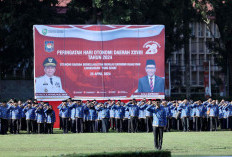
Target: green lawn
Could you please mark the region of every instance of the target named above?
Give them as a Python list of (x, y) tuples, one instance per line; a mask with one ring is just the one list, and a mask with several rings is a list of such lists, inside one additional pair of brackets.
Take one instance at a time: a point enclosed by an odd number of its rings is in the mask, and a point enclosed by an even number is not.
[[(82, 134), (64, 134), (42, 135), (29, 135), (25, 134), (15, 135), (0, 135), (0, 156), (49, 156), (66, 154), (79, 153), (111, 152), (126, 151), (147, 151), (154, 150), (153, 141), (153, 133), (84, 133)], [(183, 156), (190, 155), (188, 156), (205, 155), (232, 155), (232, 131), (219, 131), (217, 132), (169, 132), (164, 134), (163, 150), (167, 150), (171, 152), (173, 156), (177, 156), (181, 155)], [(56, 134), (61, 132), (56, 130)]]

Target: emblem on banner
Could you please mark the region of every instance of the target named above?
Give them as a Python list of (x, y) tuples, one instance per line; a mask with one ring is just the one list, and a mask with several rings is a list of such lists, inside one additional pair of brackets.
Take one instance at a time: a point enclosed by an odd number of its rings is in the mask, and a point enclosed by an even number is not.
[(156, 54), (158, 52), (158, 48), (162, 47), (160, 45), (160, 44), (154, 41), (150, 41), (146, 42), (143, 46), (143, 48), (148, 48), (148, 49), (145, 54)]
[(45, 41), (45, 51), (50, 53), (50, 52), (54, 51), (54, 41)]
[(46, 35), (47, 33), (47, 29), (43, 29), (42, 32), (43, 35)]

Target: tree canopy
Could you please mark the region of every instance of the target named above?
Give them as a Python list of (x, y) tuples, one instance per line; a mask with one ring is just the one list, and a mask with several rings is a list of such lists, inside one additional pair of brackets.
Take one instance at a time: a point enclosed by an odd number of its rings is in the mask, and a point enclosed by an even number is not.
[(213, 0), (202, 0), (200, 1), (196, 0), (192, 0), (194, 4), (195, 3), (196, 7), (196, 11), (198, 11), (201, 15), (202, 19), (205, 23), (209, 25), (211, 21), (213, 21), (217, 24), (220, 34), (220, 38), (215, 38), (215, 40), (211, 42), (208, 42), (208, 46), (212, 51), (215, 57), (214, 57), (217, 64), (223, 68), (224, 73), (227, 73), (228, 80), (227, 80), (229, 91), (229, 95), (231, 95), (232, 91), (232, 61), (231, 63), (232, 57), (232, 0), (217, 1)]

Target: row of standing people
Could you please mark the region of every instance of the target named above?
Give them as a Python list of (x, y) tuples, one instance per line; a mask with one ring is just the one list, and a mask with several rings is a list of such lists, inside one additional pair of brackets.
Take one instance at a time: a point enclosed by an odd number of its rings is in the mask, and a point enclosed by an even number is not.
[[(63, 128), (65, 133), (69, 132), (68, 131), (80, 133), (85, 132), (107, 132), (110, 128), (119, 132), (148, 132), (152, 131), (152, 127), (153, 115), (148, 109), (154, 101), (144, 99), (138, 102), (134, 99), (126, 103), (119, 101), (114, 101), (109, 100), (103, 103), (99, 103), (95, 100), (84, 103), (80, 100), (73, 100), (69, 99), (66, 101), (64, 101), (58, 106), (60, 119), (60, 129)], [(176, 130), (191, 131), (189, 130), (198, 131), (203, 131), (216, 130), (219, 124), (222, 129), (231, 129), (232, 125), (232, 107), (231, 103), (223, 100), (220, 103), (214, 100), (210, 99), (204, 102), (198, 101), (195, 102), (186, 100), (182, 101), (162, 101), (161, 104), (164, 108), (166, 112), (166, 118), (167, 124), (165, 128), (166, 131), (170, 131), (172, 129)]]
[(7, 134), (7, 131), (10, 131), (10, 133), (15, 134), (19, 134), (21, 129), (22, 130), (26, 130), (28, 134), (33, 133), (48, 133), (52, 134), (53, 132), (53, 127), (56, 120), (55, 115), (55, 113), (52, 107), (49, 103), (42, 102), (38, 103), (36, 99), (33, 103), (32, 100), (28, 100), (24, 103), (21, 102), (23, 101), (18, 101), (11, 99), (10, 101), (6, 102), (2, 102), (0, 106), (0, 133), (3, 134)]

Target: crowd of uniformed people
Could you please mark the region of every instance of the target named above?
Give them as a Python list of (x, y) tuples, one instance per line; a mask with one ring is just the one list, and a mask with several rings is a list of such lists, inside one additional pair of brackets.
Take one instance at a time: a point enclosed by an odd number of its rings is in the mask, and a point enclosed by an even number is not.
[(63, 128), (65, 134), (69, 131), (76, 133), (89, 132), (107, 132), (111, 129), (120, 132), (152, 132), (152, 126), (157, 126), (165, 124), (165, 130), (168, 131), (172, 130), (193, 131), (216, 131), (219, 126), (222, 129), (232, 129), (232, 103), (224, 100), (220, 101), (209, 99), (205, 102), (197, 101), (195, 102), (186, 100), (180, 101), (161, 101), (161, 106), (165, 111), (165, 119), (161, 120), (157, 115), (153, 109), (157, 107), (157, 101), (149, 100), (144, 99), (140, 101), (132, 100), (126, 103), (120, 101), (110, 100), (98, 103), (96, 100), (83, 102), (80, 100), (74, 100), (68, 99), (67, 101), (63, 101), (58, 107), (60, 120), (60, 129)]
[[(110, 129), (119, 132), (150, 132), (154, 130), (154, 126), (163, 126), (165, 131), (175, 130), (188, 131), (216, 131), (218, 128), (232, 130), (232, 102), (221, 100), (221, 101), (209, 99), (207, 101), (201, 102), (200, 100), (195, 102), (186, 100), (180, 101), (160, 101), (148, 99), (149, 100), (144, 99), (137, 101), (133, 99), (125, 103), (119, 100), (110, 100), (102, 102), (97, 102), (96, 100), (83, 102), (80, 100), (75, 100), (69, 99), (65, 100), (57, 107), (59, 110), (60, 129), (63, 129), (63, 133), (67, 133), (70, 131), (74, 133), (93, 132), (108, 132)], [(24, 103), (20, 101), (11, 100), (8, 102), (2, 102), (0, 108), (0, 128), (1, 134), (6, 134), (8, 130), (11, 134), (17, 134), (21, 130), (25, 130), (29, 133), (53, 133), (53, 125), (56, 120), (54, 111), (49, 103), (33, 101), (29, 100)], [(157, 108), (161, 107), (165, 112), (158, 113)]]
[(8, 130), (11, 134), (19, 134), (21, 129), (22, 130), (26, 130), (28, 134), (33, 133), (47, 133), (52, 134), (53, 132), (53, 126), (55, 121), (56, 121), (55, 117), (55, 113), (51, 105), (50, 106), (48, 102), (42, 102), (38, 103), (37, 100), (33, 101), (32, 100), (28, 100), (24, 103), (21, 101), (17, 101), (12, 99), (7, 102), (2, 102), (0, 106), (0, 133), (3, 134), (7, 134)]

